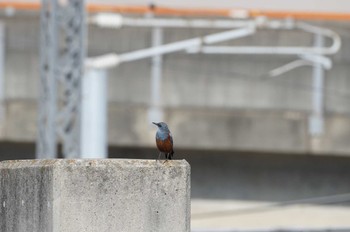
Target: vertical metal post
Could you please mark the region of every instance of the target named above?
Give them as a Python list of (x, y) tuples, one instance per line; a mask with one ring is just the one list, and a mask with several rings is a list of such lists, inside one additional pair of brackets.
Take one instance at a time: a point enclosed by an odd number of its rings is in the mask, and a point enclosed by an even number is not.
[(81, 158), (108, 158), (107, 149), (107, 71), (103, 69), (87, 69), (82, 84), (82, 112), (81, 135)]
[(57, 17), (57, 6), (56, 1), (47, 0), (43, 0), (41, 10), (41, 24), (40, 71), (40, 86), (38, 127), (38, 132), (36, 152), (36, 158), (54, 158), (57, 156), (56, 145), (56, 119), (57, 101), (56, 97), (57, 92), (56, 85), (57, 84), (56, 71), (57, 67), (56, 62), (57, 50), (58, 52), (57, 39), (58, 26)]
[(63, 37), (64, 45), (58, 61), (60, 86), (62, 105), (59, 109), (57, 117), (57, 132), (62, 142), (63, 153), (66, 158), (75, 158), (80, 156), (80, 149), (81, 137), (80, 133), (81, 115), (81, 84), (83, 76), (85, 64), (85, 52), (86, 46), (85, 41), (86, 37), (85, 6), (84, 0), (58, 0), (62, 3), (60, 9), (60, 22), (61, 34)]
[[(162, 70), (162, 55), (158, 54), (160, 55), (157, 55), (153, 56), (152, 60), (151, 79), (151, 106), (149, 110), (149, 120), (150, 122), (154, 121), (158, 122), (163, 120), (163, 112), (161, 108), (162, 101), (161, 92)], [(153, 47), (161, 45), (163, 42), (163, 32), (162, 28), (156, 27), (152, 29), (152, 45)]]
[(85, 0), (42, 0), (41, 15), (40, 81), (39, 113), (38, 126), (37, 150), (36, 152), (37, 158), (55, 158), (57, 155), (57, 142), (62, 142), (63, 156), (69, 158), (78, 157), (80, 153), (80, 120), (81, 90), (81, 79), (83, 71), (85, 56)]
[[(313, 88), (312, 99), (312, 113), (309, 119), (309, 131), (310, 135), (315, 136), (321, 136), (324, 131), (324, 119), (323, 115), (324, 109), (324, 83), (325, 73), (324, 69), (321, 64), (315, 63), (313, 67), (313, 75), (312, 84)], [(317, 47), (324, 47), (324, 37), (321, 35), (315, 35), (315, 39), (314, 46)]]

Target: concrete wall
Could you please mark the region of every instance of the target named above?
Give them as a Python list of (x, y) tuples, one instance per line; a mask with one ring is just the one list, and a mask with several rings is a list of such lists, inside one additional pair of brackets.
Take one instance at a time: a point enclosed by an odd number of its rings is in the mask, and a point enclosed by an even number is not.
[[(325, 118), (325, 134), (316, 139), (308, 135), (308, 119), (311, 109), (311, 80), (312, 72), (310, 67), (304, 67), (285, 74), (273, 80), (263, 80), (258, 76), (291, 61), (296, 57), (282, 56), (206, 55), (192, 55), (181, 53), (164, 55), (162, 96), (165, 118), (174, 134), (176, 146), (183, 148), (261, 151), (347, 155), (350, 151), (348, 140), (350, 133), (350, 108), (348, 104), (350, 84), (348, 63), (350, 62), (350, 35), (344, 22), (311, 22), (334, 30), (341, 35), (343, 44), (340, 52), (333, 57), (334, 67), (326, 73)], [(36, 127), (36, 100), (38, 92), (38, 63), (39, 29), (38, 18), (33, 16), (17, 16), (12, 18), (2, 18), (6, 25), (6, 66), (5, 87), (7, 115), (0, 130), (1, 139), (13, 141), (35, 141)], [(150, 59), (127, 63), (109, 71), (108, 93), (109, 97), (109, 144), (119, 146), (154, 146), (154, 132), (148, 123), (147, 112), (150, 101)], [(89, 56), (113, 52), (121, 53), (151, 46), (151, 33), (150, 29), (124, 28), (120, 30), (103, 29), (91, 26), (89, 30)], [(312, 45), (312, 36), (298, 31), (279, 31), (261, 30), (256, 35), (226, 43), (237, 45)], [(165, 43), (218, 32), (210, 29), (165, 29)]]
[[(350, 159), (344, 157), (286, 154), (237, 152), (227, 151), (182, 149), (178, 148), (175, 152), (175, 159), (186, 159), (191, 165), (191, 226), (193, 230), (216, 228), (242, 230), (246, 229), (255, 230), (282, 228), (350, 228), (349, 214), (350, 216), (349, 198), (350, 186), (348, 181), (350, 177)], [(134, 147), (136, 146), (124, 147), (117, 146), (109, 149), (110, 158), (145, 159), (156, 159), (158, 155), (156, 148)], [(34, 158), (34, 155), (27, 154), (34, 151), (34, 144), (22, 144), (0, 143), (0, 159), (29, 158)], [(327, 205), (324, 197), (322, 202), (312, 201), (299, 204), (276, 206), (270, 208), (265, 206), (280, 202), (314, 198), (326, 196)]]
[(83, 231), (87, 232), (100, 231), (157, 231), (190, 232), (190, 165), (185, 161), (169, 161), (165, 163), (161, 162), (142, 160), (109, 160), (45, 160), (5, 161), (0, 163), (0, 231), (5, 232), (40, 231), (55, 232)]

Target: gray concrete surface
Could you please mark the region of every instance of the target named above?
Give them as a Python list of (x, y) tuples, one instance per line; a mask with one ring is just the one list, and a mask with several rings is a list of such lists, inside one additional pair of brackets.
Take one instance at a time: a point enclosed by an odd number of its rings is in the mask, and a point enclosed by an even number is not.
[(0, 203), (0, 231), (5, 232), (41, 231), (49, 232), (95, 231), (139, 231), (162, 232), (166, 231), (181, 232), (190, 231), (190, 166), (185, 160), (169, 161), (165, 163), (152, 160), (140, 160), (110, 159), (108, 160), (32, 160), (6, 161), (0, 162)]

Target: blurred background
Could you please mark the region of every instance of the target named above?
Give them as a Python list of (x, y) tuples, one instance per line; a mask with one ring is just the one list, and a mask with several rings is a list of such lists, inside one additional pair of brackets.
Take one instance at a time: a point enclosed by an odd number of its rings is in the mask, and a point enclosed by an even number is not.
[(0, 1), (0, 160), (36, 158), (139, 158), (155, 159), (158, 155), (154, 139), (156, 129), (151, 121), (166, 121), (174, 137), (175, 159), (187, 159), (192, 169), (192, 231), (198, 231), (309, 231), (350, 231), (350, 45), (350, 2), (344, 0), (322, 1), (252, 0), (182, 1), (109, 0), (84, 2), (71, 0), (49, 1), (24, 0), (20, 1)]

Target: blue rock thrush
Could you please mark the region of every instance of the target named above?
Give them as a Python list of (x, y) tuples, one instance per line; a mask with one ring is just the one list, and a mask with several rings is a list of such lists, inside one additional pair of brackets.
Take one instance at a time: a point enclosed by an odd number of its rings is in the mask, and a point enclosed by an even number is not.
[(165, 155), (166, 160), (171, 160), (173, 156), (174, 153), (173, 148), (173, 140), (172, 135), (166, 123), (162, 122), (157, 123), (153, 122), (158, 128), (156, 135), (156, 143), (157, 147), (160, 152), (160, 153), (158, 157), (158, 160), (161, 154), (162, 153), (166, 154)]

